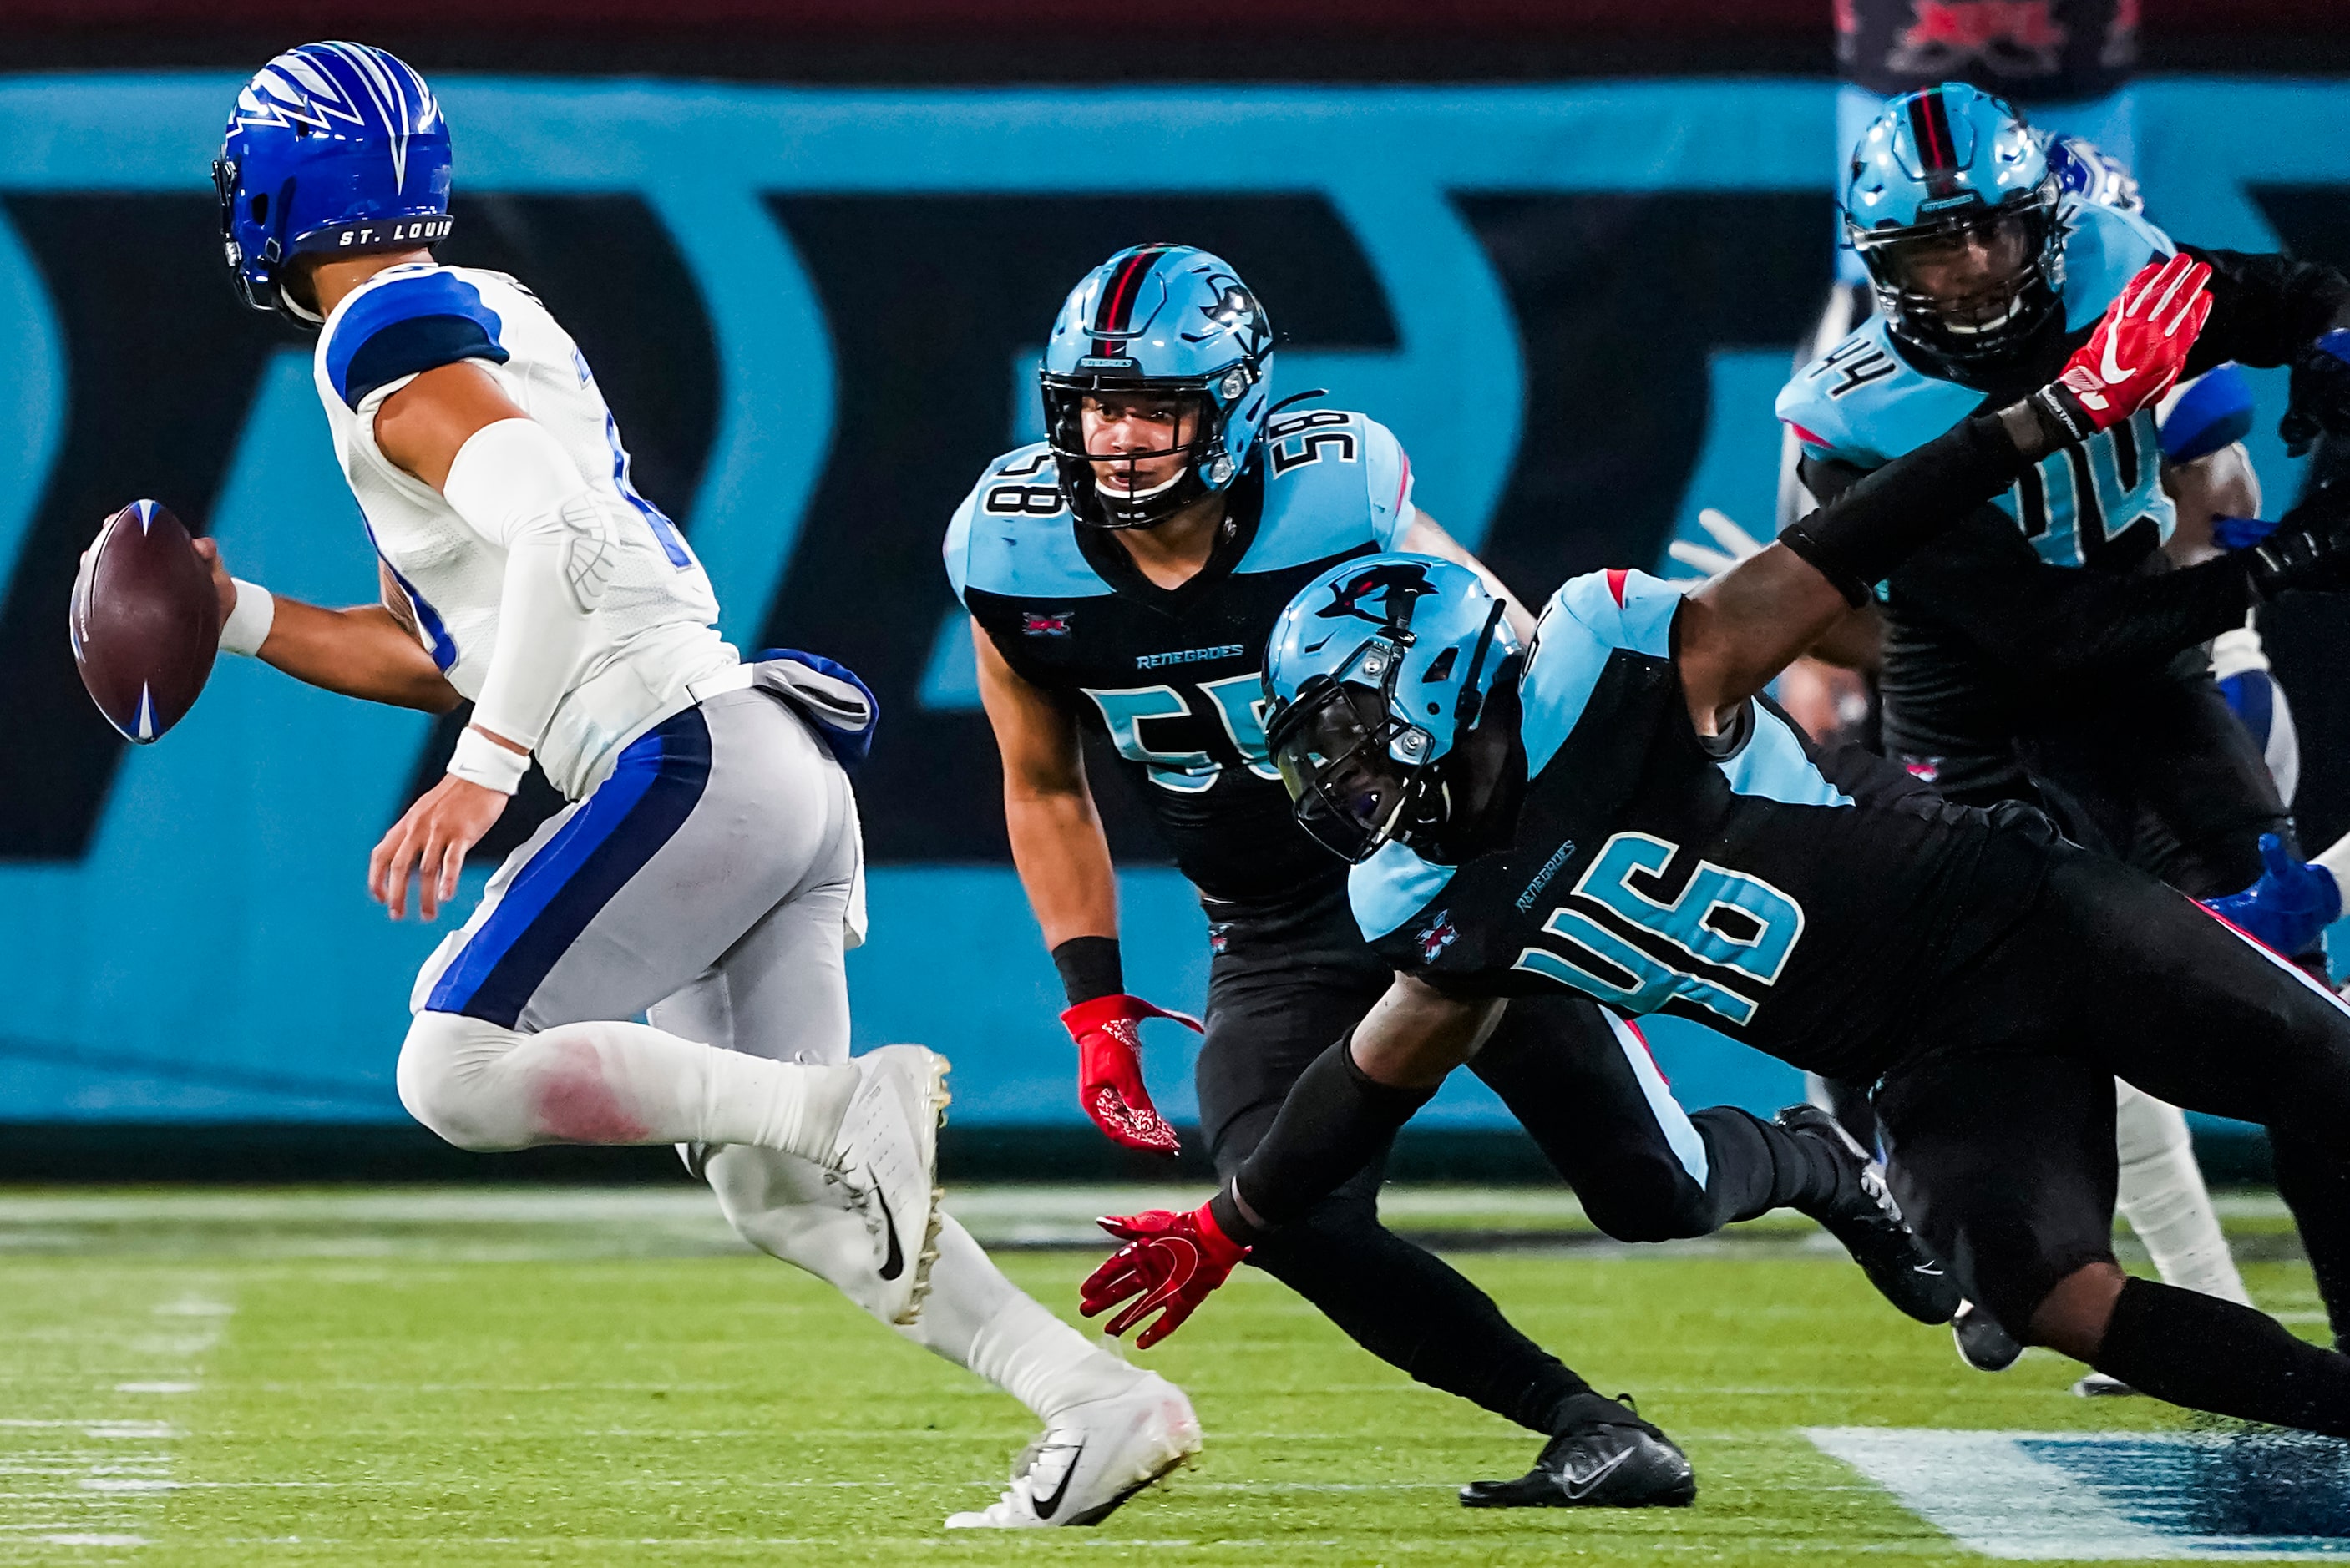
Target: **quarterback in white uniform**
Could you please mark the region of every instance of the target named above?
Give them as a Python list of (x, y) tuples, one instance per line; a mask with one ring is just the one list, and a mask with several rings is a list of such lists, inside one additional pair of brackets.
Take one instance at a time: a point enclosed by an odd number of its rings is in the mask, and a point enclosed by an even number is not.
[(851, 1060), (843, 952), (863, 938), (862, 851), (847, 773), (870, 739), (874, 705), (853, 674), (814, 656), (778, 652), (746, 665), (712, 628), (719, 608), (709, 580), (675, 525), (629, 484), (627, 452), (584, 356), (533, 295), (505, 275), (436, 265), (428, 247), (449, 234), (449, 136), (429, 87), (394, 57), (361, 45), (321, 42), (278, 56), (241, 92), (215, 172), (228, 258), (245, 302), (318, 327), (315, 377), (340, 460), (380, 563), (384, 604), (337, 612), (231, 578), (207, 542), (227, 621), (222, 644), (328, 690), (434, 711), (474, 704), (445, 776), (406, 812), (370, 857), (369, 888), (399, 918), (413, 874), (425, 919), (454, 896), (465, 855), (498, 820), (533, 756), (570, 803), (505, 861), (465, 926), (443, 941), (418, 978), (397, 1083), (410, 1113), (459, 1147), (496, 1151), (553, 1142), (684, 1146), (744, 1239), (826, 1279), (899, 1333), (1005, 1387), (1047, 1423), (1001, 1501), (953, 1525), (1091, 1524), (1198, 1449), (1198, 1426), (1181, 1392), (1099, 1347), (1016, 1291), (938, 1204), (933, 1168), (946, 1063), (920, 1046), (888, 1046)]

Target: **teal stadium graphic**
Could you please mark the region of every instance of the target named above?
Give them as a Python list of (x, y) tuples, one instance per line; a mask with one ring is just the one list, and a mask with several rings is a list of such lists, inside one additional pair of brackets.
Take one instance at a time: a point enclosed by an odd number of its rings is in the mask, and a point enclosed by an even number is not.
[[(837, 91), (441, 76), (460, 189), (448, 258), (516, 270), (572, 323), (629, 438), (634, 483), (678, 521), (712, 576), (738, 646), (785, 642), (840, 657), (875, 685), (885, 716), (864, 791), (873, 938), (851, 961), (859, 1043), (922, 1040), (953, 1054), (962, 1122), (1074, 1122), (1056, 986), (1006, 857), (968, 642), (935, 553), (951, 508), (990, 455), (1043, 434), (1032, 389), (1041, 339), (1069, 282), (1120, 244), (1166, 237), (1212, 247), (1248, 276), (1281, 336), (1277, 395), (1315, 389), (1389, 425), (1410, 455), (1419, 504), (1528, 593), (1604, 564), (1658, 567), (1707, 505), (1767, 526), (1780, 469), (1772, 400), (1818, 306), (1831, 245), (1832, 86), (1759, 80), (1490, 88)], [(209, 75), (17, 78), (0, 86), (0, 643), (14, 662), (0, 781), (0, 912), (14, 1005), (0, 1047), (0, 1099), (16, 1120), (399, 1119), (390, 1077), (410, 976), (442, 932), (387, 922), (363, 889), (366, 856), (451, 739), (431, 718), (350, 703), (227, 660), (191, 719), (154, 748), (122, 747), (72, 684), (61, 622), (74, 555), (106, 512), (147, 493), (219, 537), (240, 571), (314, 601), (371, 600), (376, 570), (321, 429), (307, 343), (257, 328), (221, 282), (207, 171), (235, 79)], [(2350, 88), (2159, 80), (2140, 85), (2138, 171), (2157, 221), (2203, 244), (2350, 259)], [(1204, 987), (1206, 924), (1174, 872), (1143, 866), (1126, 877), (1127, 954), (1137, 990), (1186, 1006)], [(1688, 1100), (1780, 1105), (1793, 1075), (1692, 1026), (1665, 1023), (1657, 1049)], [(2262, 374), (2253, 455), (2273, 493), (2288, 493), (2281, 373)], [(1439, 1125), (1500, 1125), (1500, 1109), (1464, 1083), (1430, 1110)], [(1152, 1070), (1177, 1120), (1192, 1110), (1170, 1030)], [(1113, 837), (1131, 865), (1139, 819), (1113, 805)]]

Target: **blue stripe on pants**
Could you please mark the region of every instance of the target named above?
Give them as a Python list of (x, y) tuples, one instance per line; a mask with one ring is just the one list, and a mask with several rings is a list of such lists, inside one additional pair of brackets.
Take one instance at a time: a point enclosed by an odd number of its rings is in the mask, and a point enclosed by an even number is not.
[(443, 972), (426, 1002), (428, 1010), (458, 1013), (513, 1028), (536, 991), (591, 921), (672, 837), (700, 801), (710, 774), (711, 748), (707, 724), (697, 707), (672, 717), (624, 749), (613, 774), (515, 876), (499, 904)]

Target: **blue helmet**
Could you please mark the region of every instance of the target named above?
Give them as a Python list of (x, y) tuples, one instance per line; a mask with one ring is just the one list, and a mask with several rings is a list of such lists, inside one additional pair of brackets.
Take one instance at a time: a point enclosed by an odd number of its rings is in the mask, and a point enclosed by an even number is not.
[[(1269, 639), (1263, 683), (1272, 710), (1266, 742), (1304, 826), (1341, 857), (1359, 863), (1392, 839), (1440, 857), (1458, 848), (1462, 825), (1493, 792), (1501, 753), (1468, 744), (1507, 670), (1513, 681), (1521, 649), (1499, 600), (1475, 572), (1450, 561), (1421, 556), (1386, 553), (1350, 560), (1315, 577), (1285, 607)], [(1523, 766), (1513, 724), (1501, 738)]]
[(2125, 164), (2081, 136), (2040, 133), (2049, 163), (2064, 196), (2107, 206), (2135, 215), (2143, 215), (2145, 206), (2138, 181)]
[[(1270, 323), (1261, 306), (1227, 263), (1198, 248), (1150, 243), (1121, 251), (1084, 278), (1063, 304), (1045, 348), (1040, 378), (1047, 432), (1061, 487), (1079, 522), (1104, 528), (1150, 527), (1206, 495), (1225, 490), (1251, 465), (1266, 420), (1274, 342)], [(1178, 475), (1146, 489), (1130, 469), (1123, 490), (1097, 483), (1097, 458), (1087, 451), (1082, 410), (1088, 396), (1113, 393), (1159, 395), (1187, 404), (1196, 421), (1191, 440), (1171, 447), (1124, 455), (1137, 462), (1181, 453), (1187, 460)]]
[(386, 51), (359, 44), (329, 41), (305, 45), (276, 57), (240, 90), (213, 169), (226, 260), (246, 305), (315, 324), (320, 317), (284, 294), (286, 270), (295, 256), (318, 253), (351, 254), (432, 245), (449, 236), (452, 153), (446, 125), (432, 90), (417, 73)]
[[(1961, 83), (1946, 83), (1893, 99), (1853, 148), (1841, 199), (1846, 237), (1872, 277), (1877, 303), (1895, 336), (1928, 355), (1960, 365), (2002, 358), (2059, 313), (2064, 233), (2058, 215), (2061, 188), (2043, 141), (2007, 102)], [(1961, 254), (1970, 240), (2008, 261), (2005, 268), (1964, 296), (1931, 293), (1918, 279), (1918, 265)]]

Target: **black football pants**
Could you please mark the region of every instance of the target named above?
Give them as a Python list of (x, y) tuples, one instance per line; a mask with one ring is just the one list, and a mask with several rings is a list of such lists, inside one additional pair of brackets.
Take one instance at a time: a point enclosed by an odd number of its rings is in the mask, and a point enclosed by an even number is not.
[(2114, 860), (2063, 845), (2034, 910), (1986, 954), (1946, 980), (1874, 1095), (1902, 1211), (1928, 1245), (2000, 1322), (2022, 1326), (2057, 1282), (2086, 1263), (2109, 1261), (2116, 1172), (2113, 1076), (2185, 1108), (2258, 1123), (2269, 1129), (2280, 1192), (2293, 1213), (2337, 1336), (2350, 1324), (2350, 1008), (2293, 965), (2231, 930), (2186, 897)]
[[(2060, 723), (2043, 722), (2017, 737), (2015, 761), (2007, 768), (1970, 762), (1963, 776), (1983, 780), (1975, 787), (1945, 792), (1959, 804), (1990, 806), (2009, 799), (2040, 805), (2072, 841), (2139, 868), (2196, 898), (2220, 897), (2250, 887), (2262, 874), (2257, 842), (2262, 834), (2276, 834), (2298, 855), (2294, 826), (2257, 745), (2208, 677), (2149, 680)], [(1827, 1079), (1826, 1099), (1841, 1121), (1866, 1144), (1876, 1137), (1865, 1085)], [(2323, 946), (2299, 957), (2314, 972), (2324, 973)]]
[[(1518, 1114), (1601, 1230), (1620, 1240), (1652, 1241), (1701, 1235), (1769, 1208), (1773, 1177), (1765, 1132), (1741, 1111), (1710, 1111), (1684, 1119), (1658, 1078), (1641, 1071), (1637, 1036), (1619, 1036), (1593, 1004), (1565, 995), (1515, 1000), (1471, 1067)], [(1310, 1210), (1260, 1241), (1250, 1259), (1307, 1299), (1365, 1348), (1410, 1375), (1538, 1431), (1550, 1431), (1555, 1407), (1586, 1385), (1509, 1323), (1487, 1295), (1433, 1254), (1385, 1229), (1377, 1211), (1384, 1154)], [(1357, 1023), (1394, 978), (1360, 939), (1340, 890), (1292, 911), (1242, 910), (1210, 906), (1214, 954), (1197, 1084), (1202, 1130), (1220, 1177), (1230, 1178), (1263, 1137), (1299, 1074)]]

